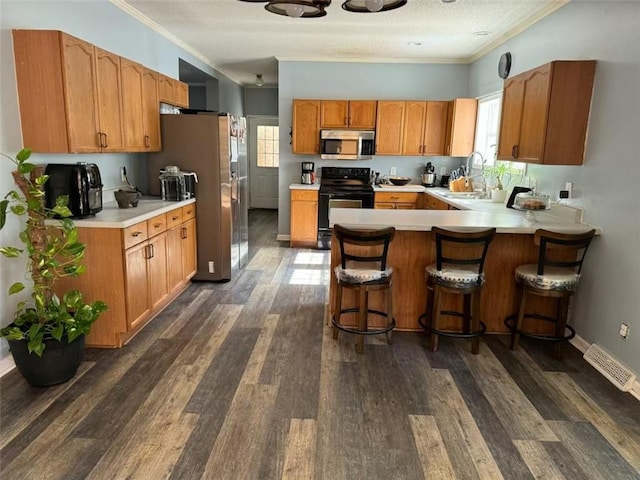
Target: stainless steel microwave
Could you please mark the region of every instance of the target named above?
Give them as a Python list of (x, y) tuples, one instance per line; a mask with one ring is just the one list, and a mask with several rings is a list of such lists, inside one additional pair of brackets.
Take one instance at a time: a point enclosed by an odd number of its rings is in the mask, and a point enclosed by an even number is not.
[(370, 159), (375, 152), (375, 132), (367, 130), (321, 130), (320, 139), (320, 153), (322, 159), (340, 159), (351, 160)]

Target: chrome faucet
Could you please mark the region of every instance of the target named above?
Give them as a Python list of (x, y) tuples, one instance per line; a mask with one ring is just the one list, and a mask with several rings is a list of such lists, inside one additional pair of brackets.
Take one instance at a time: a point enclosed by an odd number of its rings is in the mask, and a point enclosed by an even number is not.
[(466, 162), (466, 167), (465, 172), (466, 176), (471, 178), (471, 172), (473, 165), (472, 160), (475, 155), (479, 156), (481, 161), (480, 166), (481, 173), (479, 175), (475, 175), (475, 177), (479, 176), (483, 176), (484, 172), (484, 165), (486, 162), (481, 152), (477, 151), (472, 151), (468, 156)]

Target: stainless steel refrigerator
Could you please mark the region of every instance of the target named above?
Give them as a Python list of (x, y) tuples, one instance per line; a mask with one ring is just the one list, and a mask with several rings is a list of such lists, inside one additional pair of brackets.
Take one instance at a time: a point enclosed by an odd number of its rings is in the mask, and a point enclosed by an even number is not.
[(246, 121), (243, 117), (235, 117), (227, 114), (203, 113), (196, 114), (161, 115), (162, 152), (148, 154), (148, 169), (149, 191), (150, 195), (160, 195), (159, 176), (161, 169), (169, 165), (178, 166), (182, 171), (196, 172), (198, 181), (195, 188), (198, 269), (194, 279), (209, 281), (228, 281), (237, 269), (245, 265), (248, 258), (248, 183)]

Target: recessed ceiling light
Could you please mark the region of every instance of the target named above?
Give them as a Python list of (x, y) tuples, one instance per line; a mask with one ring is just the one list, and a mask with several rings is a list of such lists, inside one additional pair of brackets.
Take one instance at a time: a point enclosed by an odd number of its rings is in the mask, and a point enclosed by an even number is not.
[(408, 42), (408, 45), (413, 46), (422, 46), (423, 44), (422, 42), (418, 41), (412, 41)]
[(474, 34), (472, 35), (479, 36), (486, 36), (491, 35), (491, 32), (489, 31), (477, 31), (472, 33)]
[(458, 0), (439, 0), (442, 2), (440, 3), (447, 4), (454, 3)]

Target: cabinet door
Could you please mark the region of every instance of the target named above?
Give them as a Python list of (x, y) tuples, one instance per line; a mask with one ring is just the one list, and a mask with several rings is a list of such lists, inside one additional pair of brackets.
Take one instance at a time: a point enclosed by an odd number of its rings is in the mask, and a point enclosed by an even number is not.
[(182, 250), (182, 260), (183, 280), (187, 280), (194, 276), (197, 270), (197, 249), (196, 226), (196, 219), (191, 219), (183, 224), (181, 228)]
[(317, 243), (318, 226), (317, 228), (318, 208), (318, 202), (304, 201), (291, 201), (291, 228), (290, 237), (292, 245), (297, 242), (309, 244)]
[(293, 100), (292, 152), (296, 154), (319, 154), (320, 101), (316, 100)]
[(113, 152), (124, 151), (125, 147), (124, 142), (123, 120), (121, 86), (120, 57), (111, 53), (96, 47), (95, 51), (97, 78), (97, 95), (99, 126), (101, 136), (101, 150), (105, 152)]
[(345, 100), (321, 100), (321, 128), (345, 128), (348, 126), (349, 114), (349, 102)]
[(183, 265), (182, 228), (181, 225), (167, 230), (167, 274), (169, 290), (172, 292), (179, 289), (182, 285), (184, 281)]
[(150, 253), (148, 255), (148, 276), (150, 303), (151, 309), (155, 310), (161, 306), (166, 300), (169, 294), (168, 270), (167, 266), (168, 256), (168, 243), (166, 231), (149, 240)]
[(146, 151), (161, 151), (159, 112), (158, 85), (158, 73), (148, 69), (144, 69), (142, 80), (143, 102), (144, 138), (144, 143)]
[(520, 130), (520, 140), (517, 152), (517, 158), (521, 161), (541, 163), (543, 154), (545, 141), (550, 90), (550, 63), (539, 68), (529, 72), (523, 80), (524, 91), (522, 109), (522, 118)]
[(175, 81), (175, 105), (180, 107), (189, 108), (189, 88), (188, 84), (180, 81)]
[(375, 129), (376, 117), (377, 101), (349, 101), (349, 128), (368, 129)]
[(404, 123), (403, 140), (402, 155), (422, 155), (424, 150), (425, 115), (426, 113), (427, 102), (421, 101), (405, 101)]
[(93, 45), (68, 35), (61, 34), (63, 65), (64, 74), (63, 76), (69, 145), (69, 149), (71, 153), (94, 152), (100, 151), (98, 130), (95, 59)]
[(174, 80), (164, 75), (159, 75), (158, 82), (158, 91), (159, 101), (168, 104), (175, 105), (175, 98), (176, 88)]
[(477, 111), (477, 100), (470, 98), (460, 98), (449, 102), (447, 132), (448, 156), (467, 156), (472, 152), (475, 138), (475, 130)]
[(424, 136), (424, 145), (422, 155), (445, 155), (446, 131), (448, 116), (448, 101), (428, 101), (426, 105), (426, 110)]
[(497, 156), (498, 159), (512, 160), (516, 152), (516, 149), (520, 141), (520, 129), (522, 118), (522, 110), (524, 94), (524, 79), (522, 75), (518, 75), (505, 81), (503, 89), (502, 108), (499, 141)]
[(143, 66), (123, 58), (121, 58), (122, 91), (123, 105), (125, 144), (127, 151), (145, 151), (145, 134), (143, 118), (143, 98), (142, 79), (144, 70)]
[(376, 155), (402, 155), (402, 146), (404, 122), (405, 101), (378, 101), (376, 129)]
[(150, 306), (148, 284), (148, 275), (147, 271), (148, 265), (147, 257), (149, 248), (146, 242), (129, 249), (125, 252), (126, 261), (125, 266), (126, 300), (127, 323), (129, 331), (134, 329), (150, 314)]

